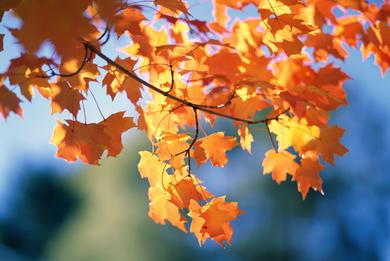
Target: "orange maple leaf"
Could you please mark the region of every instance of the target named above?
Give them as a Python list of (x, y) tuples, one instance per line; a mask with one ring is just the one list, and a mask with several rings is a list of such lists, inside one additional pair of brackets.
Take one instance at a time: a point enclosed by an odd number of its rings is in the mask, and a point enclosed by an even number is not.
[(185, 208), (189, 209), (190, 201), (193, 200), (198, 201), (206, 200), (213, 197), (213, 195), (206, 191), (206, 189), (195, 182), (194, 181), (198, 179), (192, 175), (189, 176), (187, 175), (177, 182), (172, 182), (167, 191), (171, 196), (171, 201), (177, 206), (181, 209)]
[(302, 194), (302, 198), (305, 199), (308, 193), (310, 188), (318, 191), (323, 195), (322, 184), (322, 180), (319, 174), (325, 167), (320, 163), (317, 155), (313, 152), (309, 152), (302, 156), (302, 160), (297, 170), (295, 175), (293, 177), (293, 181), (297, 181), (298, 191)]
[(112, 115), (107, 119), (99, 123), (92, 123), (86, 124), (71, 120), (67, 120), (67, 125), (66, 125), (57, 120), (58, 125), (55, 127), (51, 141), (51, 143), (58, 147), (56, 157), (60, 157), (70, 162), (76, 161), (78, 159), (86, 163), (98, 165), (101, 157), (104, 151), (108, 150), (110, 156), (116, 155), (121, 151), (122, 147), (121, 138), (121, 134), (133, 126), (132, 120), (127, 117), (123, 117), (124, 112), (119, 112)]
[(189, 215), (192, 217), (191, 230), (197, 238), (200, 245), (203, 245), (208, 238), (211, 238), (224, 247), (224, 242), (231, 244), (231, 240), (233, 232), (230, 221), (237, 219), (237, 217), (243, 213), (238, 207), (238, 202), (225, 202), (225, 196), (221, 197), (215, 198), (204, 206), (200, 206), (195, 200), (191, 200), (189, 208)]
[(181, 12), (187, 15), (190, 15), (185, 4), (180, 0), (154, 0), (154, 3), (172, 11), (173, 13), (178, 14)]
[(194, 156), (198, 163), (203, 163), (205, 159), (210, 159), (212, 166), (218, 166), (223, 167), (229, 161), (226, 155), (226, 151), (231, 150), (237, 145), (235, 137), (225, 137), (223, 132), (217, 132), (219, 133), (214, 133), (206, 137), (199, 139), (195, 144), (195, 151)]
[(52, 84), (50, 90), (51, 94), (50, 95), (52, 100), (51, 103), (51, 112), (52, 114), (56, 113), (60, 113), (66, 109), (75, 117), (76, 117), (80, 108), (80, 102), (86, 98), (81, 94), (79, 90), (71, 88), (67, 82), (60, 82), (56, 84)]
[(0, 113), (4, 119), (8, 119), (6, 118), (8, 117), (10, 112), (14, 112), (16, 114), (20, 116), (22, 116), (23, 112), (22, 108), (20, 106), (21, 101), (17, 96), (16, 94), (9, 90), (8, 89), (8, 88), (3, 85), (2, 86), (2, 82), (0, 79)]
[(104, 128), (105, 133), (110, 137), (110, 141), (107, 145), (108, 155), (114, 157), (118, 155), (122, 151), (123, 147), (122, 142), (122, 133), (135, 126), (134, 121), (133, 123), (133, 118), (129, 117), (124, 117), (125, 112), (118, 112), (111, 115), (106, 119), (100, 123)]
[(172, 225), (177, 227), (184, 232), (187, 233), (187, 229), (185, 228), (186, 219), (183, 214), (179, 211), (179, 207), (170, 201), (171, 199), (169, 193), (164, 190), (161, 186), (154, 186), (149, 188), (149, 199), (150, 201), (149, 206), (149, 210), (148, 214), (155, 222), (161, 224), (165, 224), (167, 219)]
[(322, 159), (330, 164), (334, 165), (334, 154), (341, 156), (348, 152), (348, 149), (340, 143), (340, 139), (344, 133), (344, 129), (337, 127), (339, 126), (334, 126), (329, 128), (328, 127), (324, 127), (320, 129), (320, 134), (319, 138), (311, 141), (305, 146), (305, 150), (313, 150), (318, 151), (322, 155)]
[(272, 178), (279, 184), (286, 180), (287, 174), (294, 176), (298, 168), (298, 164), (295, 160), (296, 156), (287, 151), (281, 151), (277, 152), (273, 148), (266, 153), (262, 164), (263, 168), (263, 174), (272, 173)]

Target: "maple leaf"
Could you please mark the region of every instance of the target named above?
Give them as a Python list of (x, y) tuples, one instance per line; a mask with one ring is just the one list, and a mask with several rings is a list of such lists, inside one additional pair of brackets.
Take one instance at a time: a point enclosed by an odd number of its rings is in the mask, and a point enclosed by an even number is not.
[(168, 184), (168, 179), (163, 178), (168, 176), (167, 175), (166, 170), (170, 167), (162, 161), (155, 155), (147, 151), (142, 151), (140, 152), (139, 153), (141, 158), (138, 165), (138, 169), (141, 176), (141, 177), (146, 178), (148, 179), (150, 186), (154, 186), (158, 183), (160, 183), (164, 182), (163, 186), (166, 187)]
[(34, 93), (34, 88), (37, 88), (39, 90), (43, 88), (50, 88), (50, 84), (47, 78), (39, 77), (42, 75), (41, 68), (45, 63), (51, 64), (53, 62), (48, 59), (36, 57), (31, 54), (25, 53), (19, 57), (11, 60), (11, 63), (7, 72), (10, 84), (19, 86), (22, 94), (27, 100), (31, 101)]
[(334, 154), (341, 156), (348, 152), (348, 149), (339, 142), (339, 139), (344, 135), (344, 129), (340, 128), (336, 126), (330, 128), (324, 127), (320, 129), (320, 135), (318, 139), (310, 141), (305, 147), (305, 150), (314, 150), (319, 152), (322, 156), (323, 160), (333, 165), (334, 165)]
[(347, 52), (345, 50), (342, 45), (342, 41), (338, 38), (334, 38), (332, 35), (328, 34), (320, 33), (322, 34), (315, 34), (309, 35), (305, 43), (306, 46), (315, 48), (314, 54), (317, 60), (320, 61), (326, 61), (327, 59), (329, 54), (333, 55), (336, 58), (338, 58), (342, 60), (347, 56)]
[[(128, 77), (119, 71), (115, 67), (108, 65), (103, 67), (107, 72), (102, 82), (104, 86), (106, 86), (107, 90), (107, 94), (111, 96), (113, 101), (117, 93), (125, 91), (127, 96), (130, 101), (134, 104), (140, 99), (141, 95), (141, 89), (142, 85), (137, 81), (130, 77)], [(130, 58), (122, 59), (118, 58), (114, 61), (130, 71), (132, 70), (137, 61)]]
[(52, 84), (50, 90), (51, 94), (50, 95), (52, 100), (51, 105), (51, 112), (52, 114), (56, 113), (60, 113), (66, 109), (75, 117), (76, 117), (80, 108), (80, 102), (86, 98), (78, 90), (71, 88), (67, 82), (61, 82), (56, 84)]
[(165, 132), (172, 133), (177, 133), (178, 129), (178, 118), (176, 114), (171, 113), (169, 108), (165, 108), (163, 105), (156, 103), (148, 103), (144, 109), (140, 111), (140, 116), (139, 121), (143, 121), (143, 124), (150, 140), (154, 137), (159, 141)]
[(191, 230), (197, 238), (200, 245), (204, 244), (209, 236), (223, 247), (225, 241), (230, 244), (233, 233), (232, 227), (229, 222), (236, 219), (240, 215), (244, 213), (238, 208), (238, 202), (225, 202), (225, 196), (214, 199), (204, 206), (201, 207), (195, 200), (191, 200), (189, 208), (189, 215), (192, 217)]
[[(298, 1), (261, 1), (259, 5), (259, 12), (262, 18), (263, 18), (259, 25), (265, 30), (264, 39), (264, 43), (274, 52), (282, 50), (289, 56), (300, 53), (303, 46), (302, 42), (299, 38), (301, 35), (309, 33), (315, 30), (316, 28), (308, 23), (306, 15), (299, 17), (299, 10), (305, 6)], [(306, 20), (301, 19), (306, 17)]]
[(3, 85), (2, 86), (2, 81), (0, 81), (0, 113), (4, 119), (8, 119), (6, 118), (8, 117), (10, 112), (13, 112), (18, 115), (22, 116), (23, 112), (22, 108), (20, 106), (21, 101), (17, 96), (16, 94), (9, 90)]
[(241, 126), (238, 130), (238, 134), (240, 137), (240, 144), (242, 148), (242, 149), (247, 150), (250, 154), (251, 152), (251, 143), (254, 141), (253, 136), (249, 131), (247, 126)]
[(149, 215), (156, 223), (165, 224), (166, 220), (183, 231), (184, 232), (188, 232), (185, 226), (186, 218), (179, 210), (184, 208), (188, 208), (190, 200), (200, 200), (212, 197), (213, 196), (200, 186), (195, 186), (193, 176), (175, 177), (173, 178), (167, 174), (166, 170), (170, 168), (169, 164), (164, 164), (158, 157), (147, 151), (140, 152), (141, 158), (138, 166), (141, 176), (148, 179), (150, 184), (149, 193)]
[(184, 163), (184, 157), (185, 157), (184, 153), (189, 147), (188, 141), (190, 137), (188, 135), (184, 134), (179, 135), (170, 133), (165, 133), (161, 140), (157, 143), (158, 148), (156, 152), (161, 160), (169, 160), (172, 167), (179, 170), (183, 167)]
[(179, 209), (175, 204), (170, 201), (170, 197), (168, 193), (164, 189), (159, 186), (154, 186), (149, 188), (149, 201), (150, 199), (149, 208), (149, 216), (157, 223), (161, 224), (165, 224), (167, 219), (172, 225), (177, 227), (183, 231), (183, 232), (187, 233), (187, 230), (185, 226), (186, 220), (184, 216), (180, 213)]
[(302, 198), (305, 199), (307, 195), (310, 188), (312, 188), (318, 191), (323, 195), (322, 184), (322, 180), (319, 174), (324, 168), (320, 163), (316, 154), (312, 152), (307, 152), (302, 158), (302, 160), (294, 176), (293, 177), (293, 181), (297, 181), (298, 191), (302, 194)]
[[(240, 72), (238, 68), (241, 64), (242, 62), (239, 55), (230, 51), (226, 48), (223, 48), (221, 51), (214, 55), (208, 58), (205, 63), (209, 67), (209, 71), (211, 74), (224, 76), (228, 79), (233, 80)], [(229, 60), (229, 63), (225, 62)]]
[(126, 8), (125, 10), (115, 17), (115, 19), (114, 23), (117, 25), (115, 27), (117, 35), (120, 36), (126, 31), (128, 31), (133, 35), (141, 35), (142, 33), (142, 28), (140, 27), (140, 23), (145, 20), (145, 18), (141, 11), (135, 8)]
[(360, 0), (336, 0), (337, 3), (344, 7), (349, 8), (353, 8), (359, 10), (362, 8), (362, 1)]
[(390, 39), (389, 37), (390, 29), (385, 22), (380, 22), (375, 26), (370, 26), (367, 31), (367, 34), (364, 35), (362, 40), (363, 44), (361, 47), (361, 52), (362, 50), (363, 57), (367, 58), (373, 52), (375, 59), (375, 63), (379, 65), (383, 76), (387, 71), (390, 64)]
[(270, 106), (268, 102), (263, 99), (257, 92), (252, 92), (247, 88), (242, 88), (236, 91), (236, 98), (231, 101), (232, 110), (231, 114), (239, 118), (244, 119), (251, 119), (255, 116), (256, 112), (263, 110)]
[(154, 0), (154, 3), (168, 9), (177, 14), (180, 12), (181, 12), (187, 15), (191, 15), (190, 14), (187, 9), (187, 8), (184, 3), (180, 0)]
[(183, 178), (177, 182), (175, 182), (168, 187), (167, 192), (170, 193), (172, 202), (181, 209), (185, 208), (189, 209), (190, 201), (193, 200), (198, 201), (206, 200), (213, 197), (213, 195), (206, 191), (206, 189), (198, 184), (193, 183), (197, 178), (192, 175), (188, 176), (188, 175)]
[[(27, 50), (33, 53), (38, 49), (45, 40), (51, 41), (60, 55), (67, 57), (72, 57), (76, 46), (79, 42), (79, 37), (86, 39), (93, 39), (98, 33), (97, 29), (92, 25), (84, 15), (86, 9), (89, 1), (79, 1), (75, 2), (71, 0), (49, 2), (37, 0), (29, 0), (20, 5), (14, 10), (16, 15), (23, 20), (23, 24), (21, 28), (13, 31), (13, 35), (20, 41)], [(67, 9), (67, 13), (62, 11)], [(30, 14), (34, 11), (34, 15)]]
[[(19, 57), (12, 59), (0, 76), (0, 113), (5, 120), (11, 113), (22, 115), (18, 94), (32, 102), (35, 90), (50, 103), (52, 114), (69, 111), (73, 119), (57, 123), (50, 141), (58, 147), (56, 156), (72, 162), (78, 159), (89, 164), (98, 164), (103, 154), (113, 158), (123, 150), (122, 133), (135, 126), (132, 118), (125, 115), (134, 111), (137, 115), (137, 129), (145, 131), (153, 147), (153, 152), (142, 151), (138, 169), (141, 176), (149, 181), (149, 216), (159, 224), (169, 223), (187, 233), (188, 216), (192, 218), (190, 228), (202, 246), (209, 237), (222, 246), (231, 241), (233, 231), (229, 223), (241, 214), (236, 202), (225, 202), (225, 196), (215, 198), (202, 184), (191, 165), (192, 159), (196, 160), (198, 168), (209, 160), (213, 166), (225, 167), (229, 159), (227, 152), (238, 145), (235, 137), (226, 137), (223, 130), (207, 136), (203, 127), (204, 122), (213, 131), (216, 119), (223, 118), (232, 121), (242, 149), (251, 153), (255, 127), (250, 131), (248, 126), (264, 124), (274, 148), (267, 151), (262, 163), (264, 174), (270, 173), (278, 184), (291, 175), (304, 199), (311, 188), (322, 193), (322, 180), (320, 174), (324, 162), (334, 165), (334, 155), (343, 155), (349, 150), (339, 142), (345, 131), (337, 126), (329, 127), (331, 112), (348, 103), (343, 83), (350, 78), (341, 67), (336, 67), (332, 57), (341, 62), (348, 56), (350, 47), (359, 48), (364, 58), (373, 55), (383, 75), (387, 72), (390, 62), (390, 29), (389, 24), (390, 4), (386, 1), (382, 5), (371, 4), (361, 0), (241, 0), (214, 0), (211, 12), (214, 18), (194, 17), (190, 13), (193, 2), (182, 0), (162, 0), (131, 2), (116, 0), (45, 1), (37, 0), (9, 0), (0, 2), (0, 18), (5, 33), (0, 35), (0, 52), (8, 54), (11, 49), (21, 50)], [(105, 117), (100, 109), (100, 96), (94, 96), (91, 88), (101, 84), (114, 105), (118, 93), (126, 92), (124, 98), (131, 103), (130, 109)], [(83, 108), (85, 123), (77, 121), (81, 102), (92, 100), (96, 105), (103, 120), (96, 123), (86, 123), (87, 107)], [(8, 26), (4, 18), (5, 12), (19, 21), (17, 26)], [(4, 37), (7, 33), (14, 37), (17, 48), (12, 43), (4, 46)], [(257, 15), (246, 15), (246, 8), (251, 5), (257, 7)], [(123, 49), (114, 44), (128, 42)]]
[(108, 155), (114, 157), (118, 155), (122, 151), (123, 147), (122, 142), (122, 133), (135, 126), (132, 117), (124, 117), (125, 112), (121, 111), (111, 115), (106, 119), (100, 123), (104, 128), (105, 133), (110, 137), (110, 141), (107, 145)]
[[(69, 77), (65, 77), (66, 81), (69, 83), (72, 88), (77, 89), (83, 91), (87, 91), (89, 88), (90, 82), (96, 82), (97, 78), (100, 74), (99, 70), (97, 65), (92, 63), (86, 63), (83, 67), (81, 71), (77, 74)], [(68, 73), (72, 73), (78, 69), (79, 67), (77, 60), (74, 60), (75, 63), (70, 64), (67, 68), (64, 68), (59, 72), (67, 74)]]
[(359, 17), (357, 16), (352, 16), (350, 17), (342, 18), (337, 20), (337, 24), (335, 28), (334, 34), (347, 43), (351, 46), (355, 47), (356, 49), (360, 36), (364, 34), (363, 26), (362, 25), (359, 21)]
[(110, 156), (115, 156), (122, 150), (121, 133), (133, 126), (132, 119), (123, 117), (124, 112), (119, 112), (112, 115), (107, 119), (99, 123), (92, 123), (86, 124), (71, 120), (67, 120), (67, 125), (66, 125), (57, 120), (58, 125), (55, 127), (51, 141), (51, 143), (58, 147), (56, 157), (60, 157), (70, 162), (76, 161), (78, 159), (86, 163), (98, 165), (101, 157), (104, 151), (108, 150)]
[(70, 162), (76, 161), (78, 158), (82, 161), (91, 164), (98, 165), (101, 156), (106, 148), (110, 138), (104, 131), (104, 127), (95, 123), (86, 124), (71, 120), (67, 120), (67, 125), (66, 125), (57, 120), (58, 125), (55, 127), (51, 141), (51, 143), (58, 147), (56, 157), (60, 157)]
[[(93, 1), (96, 6), (95, 14), (95, 15), (98, 14), (103, 18), (108, 19), (112, 18), (113, 14), (115, 14), (117, 10), (121, 7), (121, 2), (118, 0), (109, 1), (105, 0), (95, 0)], [(95, 6), (91, 6), (94, 7), (95, 7)]]
[(278, 142), (279, 146), (279, 150), (284, 150), (292, 146), (297, 152), (301, 153), (305, 152), (305, 147), (310, 141), (319, 137), (320, 131), (318, 127), (314, 126), (309, 126), (305, 120), (299, 120), (295, 118), (288, 118), (284, 116), (277, 121), (272, 121), (269, 125), (270, 131), (276, 134), (276, 138)]
[[(218, 166), (223, 167), (228, 161), (226, 154), (226, 151), (231, 150), (237, 145), (235, 137), (225, 137), (223, 132), (217, 132), (219, 133), (214, 133), (206, 137), (200, 139), (196, 142), (195, 147), (195, 152), (194, 156), (199, 163), (203, 163), (204, 159), (210, 159), (212, 166)], [(203, 156), (204, 153), (204, 158)]]
[(272, 173), (272, 178), (279, 184), (286, 180), (287, 174), (294, 176), (297, 170), (298, 165), (295, 161), (296, 156), (287, 151), (282, 151), (278, 152), (272, 149), (266, 153), (262, 164), (263, 166), (263, 174)]
[(283, 14), (290, 14), (292, 13), (291, 6), (293, 5), (300, 4), (300, 2), (298, 1), (282, 1), (272, 0), (268, 0), (266, 1), (260, 1), (258, 6), (258, 10), (260, 14), (263, 19), (267, 18), (272, 15), (279, 16)]

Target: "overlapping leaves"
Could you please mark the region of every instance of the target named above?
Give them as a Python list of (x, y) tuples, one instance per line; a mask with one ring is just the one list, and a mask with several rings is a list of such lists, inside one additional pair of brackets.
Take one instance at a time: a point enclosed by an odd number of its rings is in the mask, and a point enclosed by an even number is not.
[[(325, 163), (334, 165), (334, 155), (343, 156), (348, 150), (339, 142), (345, 132), (341, 127), (329, 125), (329, 114), (347, 102), (343, 83), (350, 78), (332, 62), (345, 59), (348, 55), (346, 45), (361, 49), (364, 57), (373, 55), (383, 74), (388, 70), (390, 59), (389, 4), (386, 0), (380, 7), (360, 0), (326, 1), (275, 0), (213, 1), (214, 20), (205, 21), (191, 15), (191, 8), (187, 1), (179, 0), (132, 1), (104, 0), (60, 1), (16, 0), (0, 3), (0, 19), (7, 10), (20, 20), (20, 25), (0, 36), (0, 51), (7, 52), (8, 44), (3, 44), (4, 39), (13, 38), (23, 49), (19, 57), (11, 60), (7, 70), (0, 75), (0, 113), (5, 119), (12, 113), (22, 115), (21, 97), (32, 102), (36, 92), (50, 102), (52, 113), (71, 114), (66, 122), (58, 120), (51, 142), (58, 147), (56, 156), (72, 162), (78, 160), (91, 164), (98, 164), (103, 155), (116, 156), (122, 151), (122, 134), (132, 127), (145, 131), (153, 147), (153, 152), (141, 151), (139, 169), (141, 176), (149, 180), (149, 216), (156, 222), (162, 224), (168, 222), (185, 232), (192, 231), (201, 245), (210, 238), (222, 245), (231, 242), (233, 231), (230, 223), (243, 213), (236, 202), (227, 202), (225, 196), (214, 196), (203, 187), (196, 173), (201, 165), (209, 163), (213, 166), (223, 167), (228, 164), (230, 151), (240, 144), (242, 149), (251, 152), (254, 140), (252, 125), (262, 125), (269, 138), (270, 150), (266, 153), (262, 164), (264, 174), (270, 173), (277, 183), (285, 182), (289, 175), (304, 199), (311, 189), (323, 192), (320, 172), (325, 168)], [(134, 120), (121, 111), (105, 117), (94, 94), (97, 84), (102, 86), (114, 104), (118, 95), (124, 93), (135, 112)], [(111, 38), (118, 38), (129, 45), (121, 47), (121, 57), (110, 58), (102, 51)], [(238, 137), (226, 136), (224, 132), (212, 131), (217, 118), (224, 118), (232, 121)], [(93, 100), (102, 119), (97, 122), (88, 122), (84, 105), (87, 100)], [(257, 15), (241, 19), (232, 18), (230, 10), (243, 10), (249, 6), (257, 10)], [(39, 50), (48, 45), (52, 55), (44, 57)], [(212, 133), (206, 133), (204, 125), (208, 125)], [(267, 115), (260, 119), (258, 114)]]

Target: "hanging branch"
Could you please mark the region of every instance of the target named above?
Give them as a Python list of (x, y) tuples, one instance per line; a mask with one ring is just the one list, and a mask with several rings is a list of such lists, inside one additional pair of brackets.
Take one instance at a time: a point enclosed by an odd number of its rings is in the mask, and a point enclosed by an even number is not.
[(78, 69), (73, 72), (69, 73), (61, 73), (55, 72), (53, 68), (49, 65), (49, 71), (52, 73), (49, 75), (39, 75), (33, 77), (42, 78), (50, 78), (54, 76), (65, 77), (71, 77), (77, 75), (84, 67), (87, 62), (91, 59), (92, 53), (93, 52), (89, 53), (90, 49), (85, 45), (84, 44), (85, 51), (83, 60), (81, 64)]
[[(280, 116), (286, 112), (283, 112), (274, 117), (260, 120), (249, 120), (225, 114), (211, 109), (210, 106), (198, 104), (195, 104), (191, 102), (178, 97), (166, 92), (146, 81), (139, 77), (111, 59), (100, 51), (94, 46), (87, 42), (86, 41), (85, 45), (89, 50), (93, 52), (109, 64), (115, 67), (123, 73), (142, 84), (152, 90), (168, 98), (178, 102), (184, 105), (203, 112), (206, 113), (218, 116), (236, 121), (245, 123), (250, 124), (254, 124), (265, 123), (272, 120), (278, 120)], [(217, 106), (216, 109), (221, 108)]]

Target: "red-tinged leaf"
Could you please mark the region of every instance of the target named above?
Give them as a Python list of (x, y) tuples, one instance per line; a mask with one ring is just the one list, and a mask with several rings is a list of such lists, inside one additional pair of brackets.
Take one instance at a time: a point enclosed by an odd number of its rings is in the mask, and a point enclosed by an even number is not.
[(96, 11), (102, 18), (107, 19), (111, 19), (112, 17), (116, 12), (122, 6), (122, 2), (119, 0), (113, 0), (109, 1), (105, 0), (95, 0), (92, 2), (97, 5), (97, 9)]
[(191, 155), (196, 161), (197, 165), (197, 169), (198, 168), (205, 163), (206, 163), (208, 158), (207, 157), (204, 150), (200, 146), (200, 142), (199, 140), (195, 142), (194, 146), (194, 150)]
[(306, 41), (305, 40), (305, 45), (309, 47), (313, 47), (315, 49), (314, 54), (317, 61), (327, 61), (329, 53), (335, 57), (343, 60), (347, 55), (347, 51), (343, 48), (341, 39), (336, 38), (329, 34), (319, 33), (321, 34), (315, 34), (309, 35)]
[(323, 194), (322, 185), (323, 182), (319, 174), (325, 167), (321, 165), (317, 156), (314, 152), (309, 152), (302, 156), (302, 160), (297, 170), (295, 175), (293, 177), (293, 181), (297, 182), (298, 191), (302, 194), (302, 198), (305, 199), (308, 193), (310, 188), (312, 188), (317, 191)]
[(120, 36), (126, 31), (130, 32), (131, 35), (141, 35), (142, 33), (141, 22), (145, 20), (144, 16), (140, 10), (135, 8), (126, 8), (125, 10), (115, 17), (114, 21), (116, 33)]
[(6, 86), (2, 85), (0, 80), (0, 113), (4, 119), (8, 119), (7, 118), (11, 112), (12, 112), (20, 116), (22, 116), (23, 112), (22, 108), (20, 106), (21, 101), (17, 96), (16, 94), (9, 90)]
[(139, 82), (130, 77), (127, 77), (122, 83), (122, 91), (123, 89), (126, 93), (128, 99), (134, 104), (136, 104), (141, 97), (141, 92), (142, 84)]
[(184, 4), (182, 0), (154, 0), (155, 5), (159, 5), (167, 9), (168, 9), (174, 13), (179, 14), (180, 12), (186, 14), (186, 15), (190, 15), (185, 4)]
[(226, 48), (223, 48), (220, 52), (208, 58), (205, 64), (208, 65), (210, 74), (226, 77), (228, 79), (232, 80), (237, 77), (240, 72), (238, 68), (242, 63), (242, 62), (239, 55), (230, 51)]
[(373, 54), (375, 58), (375, 63), (380, 67), (383, 77), (389, 69), (390, 63), (390, 36), (389, 38), (390, 32), (390, 28), (386, 22), (380, 22), (373, 26), (368, 27), (367, 34), (362, 37), (363, 44), (361, 47), (361, 51), (365, 59), (371, 54)]
[(359, 21), (360, 17), (358, 16), (352, 16), (350, 17), (349, 17), (337, 19), (337, 24), (335, 28), (334, 34), (338, 37), (345, 41), (350, 45), (356, 48), (358, 44), (358, 41), (361, 35), (363, 35), (364, 31), (362, 24)]
[(364, 1), (360, 0), (336, 0), (337, 3), (344, 7), (348, 8), (352, 8), (357, 10), (361, 10), (362, 8), (362, 3), (364, 3)]

